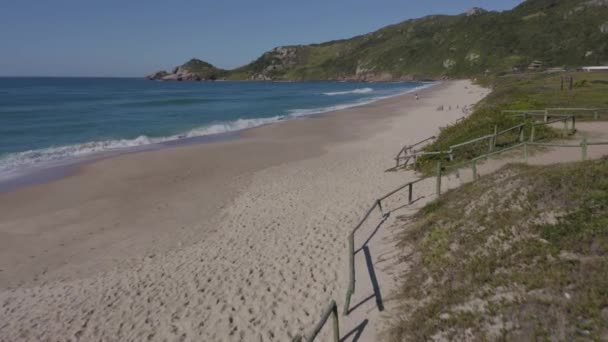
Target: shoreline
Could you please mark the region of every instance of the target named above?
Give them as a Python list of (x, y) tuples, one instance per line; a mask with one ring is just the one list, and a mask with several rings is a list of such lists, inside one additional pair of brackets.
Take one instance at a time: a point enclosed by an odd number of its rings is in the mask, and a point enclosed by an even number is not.
[(33, 338), (64, 339), (77, 332), (81, 339), (172, 339), (184, 336), (191, 340), (259, 340), (282, 341), (315, 324), (321, 307), (330, 298), (341, 299), (346, 281), (345, 236), (371, 200), (408, 180), (412, 173), (384, 173), (392, 165), (395, 152), (404, 144), (421, 140), (464, 115), (459, 111), (436, 111), (440, 104), (467, 106), (479, 101), (488, 92), (465, 81), (451, 81), (420, 92), (420, 101), (405, 95), (346, 110), (317, 115), (303, 120), (290, 120), (242, 131), (238, 139), (119, 156), (84, 165), (69, 177), (0, 194), (0, 302), (7, 303), (1, 310), (9, 326), (0, 335), (9, 340)]
[[(252, 127), (240, 128), (223, 132), (181, 137), (189, 133), (175, 134), (174, 136), (156, 137), (150, 139), (160, 139), (161, 141), (127, 147), (104, 150), (90, 153), (83, 156), (69, 156), (55, 160), (44, 161), (31, 165), (26, 165), (22, 169), (9, 171), (0, 176), (0, 193), (13, 191), (23, 187), (42, 184), (69, 176), (85, 165), (106, 159), (136, 153), (142, 153), (166, 149), (176, 148), (198, 144), (203, 144), (234, 139), (238, 139), (243, 132), (264, 126), (278, 124), (285, 121), (306, 119), (316, 116), (320, 116), (354, 108), (360, 108), (393, 98), (403, 96), (435, 87), (443, 82), (430, 82), (402, 93), (386, 96), (333, 105), (325, 108), (313, 108), (305, 110), (300, 114), (288, 114), (274, 116), (278, 120), (265, 123), (261, 123)], [(274, 117), (262, 117), (254, 120), (270, 120)]]
[[(128, 262), (106, 258), (106, 254), (96, 248), (99, 242), (78, 244), (79, 253), (95, 254), (100, 261), (95, 264), (104, 271), (116, 266), (123, 268), (142, 255), (156, 254), (183, 247), (201, 238), (196, 227), (207, 231), (221, 220), (215, 209), (227, 207), (237, 194), (242, 193), (252, 174), (277, 165), (318, 157), (324, 154), (326, 146), (360, 138), (340, 125), (344, 123), (363, 129), (364, 137), (379, 129), (373, 128), (392, 115), (384, 113), (378, 115), (376, 111), (398, 105), (410, 106), (419, 103), (408, 93), (356, 107), (286, 120), (233, 132), (226, 140), (205, 136), (208, 142), (183, 144), (179, 141), (173, 142), (175, 146), (152, 148), (124, 153), (108, 154), (99, 157), (44, 170), (19, 184), (5, 192), (0, 191), (0, 212), (5, 211), (4, 220), (0, 219), (0, 238), (2, 234), (3, 222), (10, 221), (8, 231), (15, 232), (24, 227), (37, 227), (36, 234), (48, 235), (57, 234), (58, 225), (67, 225), (69, 233), (45, 237), (43, 244), (32, 243), (31, 239), (22, 240), (6, 237), (0, 242), (0, 287), (21, 285), (46, 274), (48, 279), (68, 279), (76, 273), (80, 277), (96, 273), (88, 270), (90, 261), (83, 262), (74, 259), (75, 254), (60, 252), (43, 265), (31, 263), (28, 259), (49, 258), (50, 250), (66, 247), (65, 239), (74, 235), (97, 235), (102, 228), (105, 241), (106, 235), (127, 233), (136, 236), (128, 245), (129, 252), (122, 252)], [(163, 225), (152, 221), (147, 222), (146, 231), (151, 228), (154, 239), (140, 236), (143, 224), (139, 223), (136, 229), (124, 223), (126, 217), (130, 221), (149, 216), (148, 210), (155, 207), (158, 201), (181, 203), (189, 207), (188, 215), (178, 214), (175, 208), (154, 208), (158, 211), (167, 211), (162, 223), (182, 226), (180, 232), (174, 236), (167, 233)], [(174, 190), (180, 183), (170, 178), (187, 179), (206, 191), (213, 189), (218, 195), (211, 198), (188, 189)], [(75, 222), (88, 228), (87, 217), (108, 211), (108, 218), (95, 221), (103, 228), (91, 227), (91, 231), (77, 227)], [(131, 183), (137, 179), (146, 187), (162, 188), (130, 192), (122, 185)], [(419, 92), (422, 97), (435, 93), (446, 87), (446, 83), (440, 83)], [(198, 214), (193, 213), (191, 200), (198, 197), (204, 198), (205, 203)], [(15, 245), (25, 245), (22, 251), (2, 253), (3, 249)], [(24, 272), (13, 273), (10, 282), (8, 269), (14, 263), (18, 269), (24, 266)], [(58, 271), (57, 277), (49, 277), (49, 269), (62, 270), (67, 267), (67, 271)], [(42, 214), (49, 216), (60, 216), (47, 224)], [(192, 162), (191, 157), (198, 154), (204, 156), (201, 161)], [(96, 203), (101, 195), (106, 199), (101, 206)], [(139, 202), (140, 193), (146, 193), (144, 201)], [(62, 213), (76, 211), (76, 217)], [(269, 146), (273, 148), (274, 153), (265, 153)], [(189, 169), (184, 175), (181, 169), (185, 166)], [(125, 213), (123, 207), (127, 207), (133, 213)], [(25, 209), (20, 203), (31, 203)], [(168, 194), (177, 190), (180, 195)], [(51, 205), (57, 198), (59, 205)], [(177, 247), (173, 240), (181, 240)], [(83, 263), (75, 269), (73, 265)]]

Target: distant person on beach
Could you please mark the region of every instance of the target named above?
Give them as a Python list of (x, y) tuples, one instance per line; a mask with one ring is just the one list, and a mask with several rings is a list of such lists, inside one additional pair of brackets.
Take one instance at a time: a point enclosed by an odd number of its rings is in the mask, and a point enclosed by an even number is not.
[(419, 96), (416, 92), (415, 97), (416, 98), (414, 99), (419, 100)]

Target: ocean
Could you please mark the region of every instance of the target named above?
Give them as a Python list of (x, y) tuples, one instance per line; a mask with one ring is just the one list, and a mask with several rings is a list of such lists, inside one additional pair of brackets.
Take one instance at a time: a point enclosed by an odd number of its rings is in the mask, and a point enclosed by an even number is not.
[(430, 83), (408, 82), (383, 83), (321, 82), (163, 82), (122, 78), (0, 78), (0, 180), (14, 177), (26, 171), (64, 163), (106, 152), (129, 151), (206, 136), (215, 136), (288, 119), (297, 118), (361, 105), (385, 98), (427, 87)]

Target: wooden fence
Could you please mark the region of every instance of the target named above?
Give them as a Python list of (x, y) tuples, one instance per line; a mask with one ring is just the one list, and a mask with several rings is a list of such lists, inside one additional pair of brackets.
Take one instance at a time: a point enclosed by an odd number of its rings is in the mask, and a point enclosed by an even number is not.
[[(449, 160), (453, 160), (454, 151), (465, 146), (483, 141), (488, 141), (488, 153), (457, 164), (444, 166), (441, 160), (437, 164), (435, 176), (423, 178), (405, 184), (377, 199), (350, 233), (348, 239), (349, 281), (345, 298), (343, 314), (348, 315), (352, 296), (355, 291), (355, 233), (367, 221), (374, 210), (378, 209), (384, 218), (391, 214), (383, 208), (382, 202), (394, 195), (407, 188), (408, 194), (408, 205), (413, 204), (413, 195), (414, 185), (429, 178), (436, 177), (436, 195), (440, 197), (442, 188), (441, 179), (445, 171), (470, 167), (473, 175), (473, 181), (478, 180), (477, 164), (481, 161), (497, 155), (521, 148), (523, 149), (523, 159), (528, 162), (529, 146), (537, 146), (567, 148), (581, 148), (581, 160), (587, 160), (588, 146), (601, 145), (608, 145), (608, 141), (589, 142), (585, 137), (580, 144), (563, 144), (539, 142), (535, 136), (536, 127), (540, 125), (548, 125), (564, 121), (564, 133), (575, 133), (576, 115), (566, 115), (552, 114), (550, 112), (574, 110), (566, 108), (555, 108), (543, 110), (503, 111), (525, 118), (543, 116), (543, 121), (539, 123), (533, 123), (529, 140), (526, 140), (524, 135), (525, 123), (514, 126), (501, 131), (496, 126), (493, 133), (462, 143), (450, 146), (448, 151), (436, 151), (432, 152), (416, 151), (413, 148), (436, 138), (433, 136), (412, 145), (404, 146), (395, 157), (397, 169), (404, 160), (406, 165), (411, 159), (415, 160), (421, 155), (446, 155)], [(333, 342), (340, 342), (340, 335), (338, 307), (333, 299), (323, 313), (320, 320), (308, 336), (298, 335), (292, 340), (313, 342), (332, 315), (333, 318)], [(498, 137), (513, 131), (518, 131), (518, 144), (511, 146), (496, 151), (496, 141)], [(594, 119), (598, 118), (599, 109), (576, 109), (582, 111), (593, 111)], [(570, 121), (572, 126), (567, 126)]]
[(608, 114), (608, 108), (549, 108), (541, 110), (505, 110), (501, 112), (504, 114), (510, 114), (519, 116), (530, 117), (543, 117), (543, 121), (548, 121), (552, 117), (559, 116), (564, 114), (582, 117), (591, 117), (595, 120), (599, 120), (601, 114)]
[(464, 142), (450, 146), (447, 151), (417, 151), (412, 148), (435, 138), (435, 137), (429, 138), (410, 146), (406, 146), (400, 150), (395, 159), (396, 161), (396, 165), (394, 169), (397, 169), (401, 166), (406, 166), (411, 160), (415, 166), (418, 157), (433, 155), (447, 155), (451, 161), (454, 159), (454, 155), (457, 150), (469, 145), (478, 143), (487, 142), (488, 146), (488, 153), (492, 152), (496, 149), (498, 138), (514, 131), (517, 131), (518, 140), (523, 142), (524, 136), (525, 124), (523, 123), (500, 131), (498, 131), (498, 126), (494, 126), (494, 132), (490, 134)]
[(471, 168), (473, 182), (478, 179), (477, 166), (479, 162), (494, 156), (521, 148), (523, 152), (522, 157), (525, 163), (528, 162), (530, 146), (537, 146), (557, 148), (580, 148), (581, 152), (581, 161), (584, 161), (588, 159), (588, 150), (589, 146), (593, 146), (608, 145), (608, 141), (589, 141), (584, 137), (579, 144), (563, 144), (554, 143), (525, 141), (516, 145), (505, 148), (491, 153), (485, 154), (464, 162), (443, 167), (441, 161), (438, 161), (436, 175), (436, 193), (438, 197), (441, 193), (441, 178), (445, 172), (443, 171), (462, 169), (467, 167)]
[(562, 116), (557, 118), (542, 122), (533, 123), (530, 135), (530, 142), (534, 142), (536, 138), (536, 131), (537, 127), (549, 125), (561, 122), (563, 122), (563, 132), (564, 136), (571, 135), (576, 132), (576, 117), (571, 115), (569, 116)]
[(428, 141), (436, 139), (436, 138), (437, 137), (433, 136), (431, 137), (418, 142), (412, 145), (407, 145), (402, 148), (399, 152), (395, 158), (396, 162), (396, 164), (395, 168), (399, 168), (401, 161), (404, 161), (404, 164), (408, 165), (407, 164), (411, 158), (415, 158), (415, 154), (414, 147), (418, 146)]
[[(455, 159), (454, 155), (457, 150), (473, 144), (487, 143), (488, 147), (488, 153), (494, 152), (497, 146), (498, 137), (504, 136), (515, 131), (518, 138), (514, 143), (521, 143), (526, 139), (525, 134), (526, 122), (520, 124), (498, 131), (498, 126), (494, 126), (494, 132), (462, 143), (449, 146), (447, 151), (428, 151), (414, 150), (414, 147), (418, 146), (430, 140), (436, 139), (436, 137), (432, 137), (421, 141), (413, 145), (403, 147), (399, 152), (395, 159), (396, 163), (395, 170), (402, 166), (406, 166), (411, 160), (415, 166), (418, 158), (423, 156), (436, 155), (447, 155), (451, 161)], [(529, 117), (533, 118), (538, 117), (543, 117), (543, 121), (531, 123), (531, 131), (529, 139), (531, 142), (538, 141), (537, 131), (539, 126), (548, 125), (563, 122), (563, 131), (564, 135), (573, 135), (576, 131), (576, 115), (550, 114), (548, 109), (546, 110), (511, 110), (503, 111), (503, 113), (509, 113), (513, 116), (521, 117), (525, 120)], [(567, 110), (565, 109), (551, 109), (554, 110)]]
[(333, 318), (333, 342), (340, 342), (340, 336), (339, 319), (338, 308), (335, 300), (332, 300), (323, 313), (319, 322), (315, 326), (312, 332), (307, 336), (297, 335), (293, 340), (293, 342), (298, 342), (303, 341), (310, 342), (314, 341), (319, 334), (331, 315)]
[(383, 208), (382, 202), (399, 192), (407, 188), (408, 190), (408, 201), (407, 205), (411, 205), (413, 202), (413, 195), (414, 185), (424, 180), (425, 177), (403, 185), (376, 200), (363, 217), (351, 232), (348, 239), (348, 244), (349, 276), (349, 284), (345, 298), (344, 311), (344, 315), (347, 315), (349, 311), (351, 298), (355, 291), (355, 260), (354, 262), (355, 251), (354, 247), (355, 241), (355, 233), (367, 220), (374, 210), (378, 209), (383, 217), (390, 214), (390, 210), (385, 212), (385, 208)]
[[(385, 219), (390, 213), (386, 206), (382, 206), (384, 201), (407, 188), (408, 200), (407, 205), (411, 205), (414, 201), (413, 197), (414, 185), (428, 178), (429, 177), (416, 180), (405, 184), (399, 187), (376, 200), (356, 226), (352, 230), (348, 238), (349, 282), (346, 294), (343, 315), (347, 316), (349, 312), (351, 298), (355, 291), (355, 251), (354, 246), (355, 242), (354, 238), (355, 234), (368, 219), (376, 208)], [(328, 320), (330, 316), (333, 316), (333, 336), (334, 342), (339, 342), (339, 316), (336, 302), (332, 300), (324, 312), (320, 320), (315, 326), (313, 330), (308, 336), (298, 335), (292, 341), (303, 341), (312, 342), (318, 335)]]

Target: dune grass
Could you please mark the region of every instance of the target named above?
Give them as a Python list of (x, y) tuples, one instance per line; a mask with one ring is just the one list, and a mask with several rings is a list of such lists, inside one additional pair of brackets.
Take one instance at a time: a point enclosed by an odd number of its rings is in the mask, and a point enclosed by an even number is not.
[(412, 218), (401, 218), (404, 228), (398, 243), (407, 252), (401, 260), (409, 265), (409, 272), (404, 276), (398, 298), (403, 316), (395, 321), (389, 332), (390, 341), (427, 340), (433, 337), (454, 340), (552, 341), (599, 340), (608, 338), (608, 161), (602, 160), (541, 167), (512, 165), (472, 183), (451, 191), (425, 207)]

